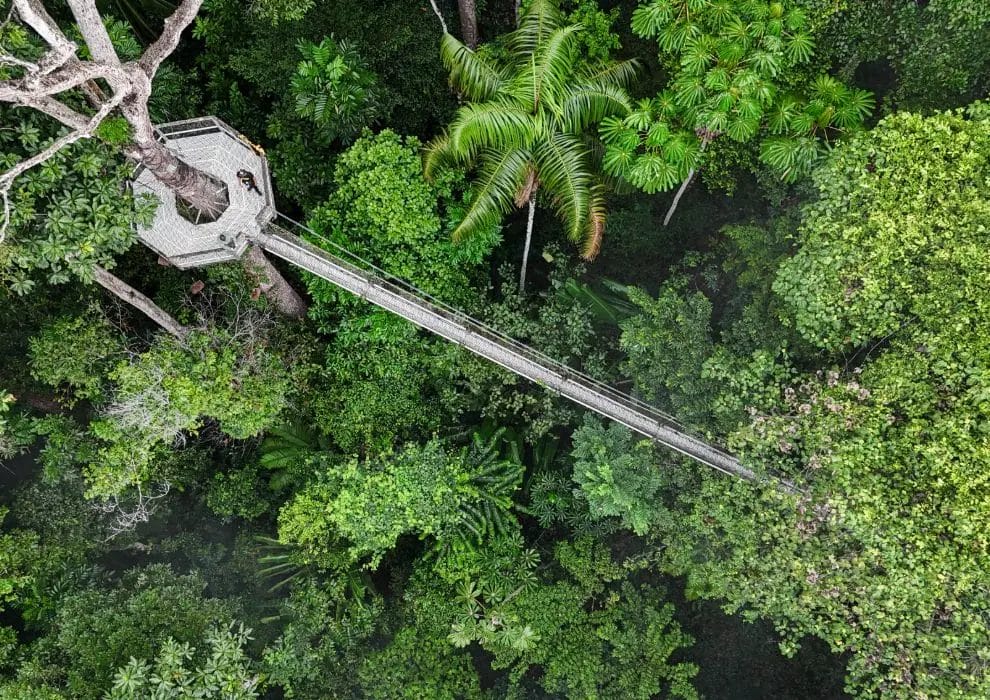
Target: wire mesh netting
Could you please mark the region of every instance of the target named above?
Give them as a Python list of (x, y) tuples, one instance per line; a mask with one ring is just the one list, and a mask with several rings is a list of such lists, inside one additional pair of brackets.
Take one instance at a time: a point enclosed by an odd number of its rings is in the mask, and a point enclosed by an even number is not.
[[(214, 116), (196, 119), (159, 125), (156, 130), (159, 141), (187, 164), (208, 174), (226, 185), (230, 205), (214, 222), (196, 223), (196, 217), (185, 211), (172, 192), (146, 169), (139, 168), (132, 183), (135, 194), (150, 193), (160, 201), (150, 228), (137, 230), (140, 240), (178, 267), (185, 268), (238, 259), (244, 251), (249, 241), (275, 214), (266, 160), (250, 143)], [(237, 174), (243, 171), (250, 172), (261, 194), (243, 186)]]

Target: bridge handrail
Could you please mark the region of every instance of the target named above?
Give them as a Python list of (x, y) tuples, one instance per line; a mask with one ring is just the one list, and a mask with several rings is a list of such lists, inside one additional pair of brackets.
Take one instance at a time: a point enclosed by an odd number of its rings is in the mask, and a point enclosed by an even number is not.
[[(373, 264), (299, 222), (279, 213), (277, 217), (297, 229), (313, 236), (332, 247), (340, 264), (354, 273), (360, 275), (371, 284), (386, 287), (392, 292), (422, 307), (424, 299), (448, 320), (464, 325), (474, 332), (511, 349), (515, 352), (539, 364), (553, 368), (560, 379), (567, 379), (606, 396), (632, 410), (649, 415), (661, 425), (673, 428), (687, 435), (701, 439), (710, 445), (713, 441), (709, 436), (702, 437), (663, 411), (526, 345), (464, 312), (454, 308), (425, 291)], [(719, 445), (712, 445), (713, 449), (725, 449)], [(349, 263), (343, 258), (348, 258), (355, 263)]]

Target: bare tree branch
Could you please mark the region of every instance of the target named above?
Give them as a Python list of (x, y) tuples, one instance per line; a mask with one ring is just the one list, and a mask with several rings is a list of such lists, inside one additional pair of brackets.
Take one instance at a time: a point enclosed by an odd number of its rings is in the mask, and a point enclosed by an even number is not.
[(13, 65), (24, 69), (27, 74), (37, 73), (40, 69), (39, 65), (28, 61), (23, 60), (7, 54), (0, 55), (0, 64)]
[(181, 33), (193, 22), (204, 0), (183, 0), (173, 14), (165, 19), (163, 31), (159, 38), (148, 47), (137, 63), (149, 78), (153, 78), (164, 60), (173, 53), (178, 44)]
[(68, 4), (79, 29), (94, 60), (103, 64), (120, 66), (120, 60), (113, 45), (94, 0), (68, 0)]
[(120, 80), (124, 77), (123, 72), (99, 63), (83, 62), (75, 60), (40, 78), (30, 74), (23, 79), (0, 82), (0, 101), (9, 102), (22, 102), (26, 96), (51, 96), (78, 87), (84, 83), (99, 78), (108, 78)]
[(166, 497), (170, 491), (171, 485), (167, 480), (153, 487), (151, 495), (145, 495), (140, 482), (136, 482), (136, 502), (132, 504), (123, 504), (118, 496), (113, 496), (101, 503), (94, 503), (93, 508), (99, 512), (113, 516), (114, 520), (109, 526), (109, 535), (105, 541), (109, 541), (123, 533), (132, 531), (140, 524), (148, 522), (157, 507), (157, 502)]
[(445, 35), (449, 33), (447, 25), (441, 13), (435, 0), (430, 0), (430, 3), (434, 12), (439, 20), (441, 24), (442, 30)]
[[(63, 64), (71, 67), (79, 63), (76, 53), (77, 46), (68, 39), (38, 0), (15, 0), (12, 7), (24, 23), (30, 27), (53, 48), (41, 63), (48, 63), (48, 68), (40, 66), (35, 75), (43, 75), (47, 70), (57, 68)], [(97, 110), (107, 97), (95, 82), (91, 81), (81, 86), (83, 92), (91, 106)]]
[(89, 117), (68, 107), (58, 100), (52, 97), (32, 97), (22, 101), (18, 105), (35, 109), (53, 118), (72, 129), (77, 130), (86, 129)]
[(163, 329), (180, 340), (184, 339), (191, 330), (187, 327), (182, 325), (176, 319), (146, 296), (122, 280), (97, 264), (94, 268), (94, 277), (97, 283), (121, 299), (139, 310)]
[(76, 47), (65, 35), (44, 7), (39, 0), (14, 0), (13, 6), (21, 20), (35, 31), (57, 53), (71, 55), (75, 55)]

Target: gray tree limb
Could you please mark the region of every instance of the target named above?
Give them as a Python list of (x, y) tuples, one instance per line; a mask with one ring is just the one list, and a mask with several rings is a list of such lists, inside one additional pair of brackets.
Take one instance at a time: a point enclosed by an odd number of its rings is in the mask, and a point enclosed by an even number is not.
[[(693, 180), (696, 174), (696, 168), (691, 168), (675, 195), (671, 205), (667, 212), (663, 221), (663, 226), (666, 227), (669, 223), (677, 208), (681, 198)], [(704, 152), (711, 139), (707, 137), (703, 137), (701, 143), (700, 152)]]
[(165, 19), (163, 33), (145, 51), (138, 63), (149, 79), (154, 78), (162, 62), (176, 50), (181, 33), (194, 21), (202, 4), (203, 0), (183, 0), (172, 15)]
[(35, 31), (56, 53), (74, 57), (76, 46), (65, 35), (44, 7), (39, 0), (14, 0), (13, 6), (21, 20)]
[(120, 66), (121, 63), (94, 0), (67, 0), (68, 4), (91, 55), (95, 61), (110, 66)]
[(181, 324), (172, 316), (149, 298), (101, 266), (94, 266), (94, 279), (99, 285), (130, 305), (138, 309), (163, 329), (172, 335), (181, 340), (187, 336), (191, 329)]
[(431, 8), (432, 6), (433, 11), (439, 20), (441, 24), (442, 30), (445, 35), (449, 33), (447, 25), (441, 13), (435, 0), (430, 0)]

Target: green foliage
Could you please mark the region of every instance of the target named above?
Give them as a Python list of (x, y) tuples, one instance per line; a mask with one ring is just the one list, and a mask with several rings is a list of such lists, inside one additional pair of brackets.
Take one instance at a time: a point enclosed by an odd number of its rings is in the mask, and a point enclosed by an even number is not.
[(15, 400), (14, 396), (0, 389), (0, 460), (8, 459), (24, 451), (34, 441), (34, 432), (30, 421), (16, 413), (10, 414), (10, 408)]
[(614, 53), (621, 48), (620, 38), (611, 30), (621, 12), (617, 7), (607, 11), (602, 10), (597, 0), (562, 0), (561, 9), (567, 11), (566, 20), (568, 24), (580, 25), (584, 30), (577, 37), (580, 57), (590, 65), (594, 65), (608, 62)]
[[(603, 339), (596, 335), (593, 312), (582, 302), (571, 295), (569, 281), (583, 273), (583, 268), (570, 265), (557, 248), (551, 247), (542, 254), (552, 264), (549, 288), (542, 299), (519, 294), (515, 286), (507, 283), (500, 289), (500, 300), (488, 303), (477, 315), (487, 324), (567, 365), (574, 366), (598, 378), (607, 376)], [(578, 413), (573, 405), (492, 363), (464, 353), (458, 368), (463, 374), (464, 390), (470, 393), (482, 416), (496, 424), (518, 428), (527, 441), (534, 442), (548, 435), (554, 427), (574, 423)], [(511, 269), (503, 268), (501, 278), (507, 280), (513, 276)]]
[[(432, 184), (423, 179), (419, 150), (422, 144), (414, 137), (403, 138), (390, 130), (374, 135), (367, 133), (338, 158), (334, 172), (335, 191), (326, 204), (315, 211), (309, 221), (310, 228), (356, 255), (448, 302), (463, 303), (474, 296), (469, 287), (471, 268), (480, 264), (497, 239), (495, 232), (489, 229), (480, 238), (488, 243), (478, 246), (455, 246), (444, 234), (446, 207), (456, 203), (455, 190), (461, 178), (450, 173)], [(343, 298), (354, 304), (353, 298), (323, 281), (312, 279), (310, 283), (311, 294), (318, 303)], [(313, 312), (319, 321), (322, 313), (318, 307)], [(316, 237), (312, 242), (318, 245), (328, 245)]]
[(986, 95), (990, 82), (990, 57), (983, 49), (990, 40), (990, 8), (979, 0), (933, 0), (924, 4), (909, 0), (894, 0), (886, 3), (843, 3), (840, 10), (823, 29), (822, 50), (828, 53), (834, 64), (845, 66), (846, 73), (860, 65), (868, 77), (871, 70), (889, 70), (892, 74), (885, 81), (887, 108), (892, 109), (933, 110), (961, 106)]
[(671, 189), (701, 165), (706, 145), (724, 134), (737, 143), (761, 139), (761, 159), (789, 182), (807, 174), (827, 150), (827, 144), (843, 132), (858, 128), (872, 109), (872, 95), (852, 88), (827, 75), (816, 76), (808, 66), (815, 50), (808, 14), (797, 4), (756, 0), (737, 2), (682, 0), (647, 0), (633, 14), (632, 29), (638, 36), (655, 38), (672, 73), (667, 87), (653, 99), (643, 99), (625, 118), (611, 117), (602, 122), (602, 136), (608, 146), (604, 159), (605, 170), (650, 193)]
[(188, 643), (179, 643), (171, 638), (165, 641), (154, 661), (138, 660), (132, 656), (128, 664), (118, 670), (114, 677), (112, 689), (104, 696), (107, 700), (140, 700), (151, 697), (163, 700), (178, 700), (186, 698), (200, 698), (214, 700), (250, 700), (258, 698), (261, 678), (252, 669), (250, 660), (243, 649), (250, 639), (251, 630), (231, 625), (227, 629), (217, 628), (210, 631), (204, 640), (208, 650), (195, 668), (187, 667), (196, 657), (196, 649)]
[[(355, 673), (368, 653), (368, 641), (379, 626), (383, 611), (383, 601), (377, 597), (368, 598), (366, 590), (342, 577), (327, 581), (307, 579), (294, 587), (282, 606), (281, 617), (284, 622), (280, 636), (265, 649), (264, 668), (268, 682), (281, 687), (288, 697), (317, 700), (332, 696), (345, 697), (354, 694), (358, 680)], [(392, 673), (406, 667), (406, 663), (399, 663)]]
[[(837, 148), (814, 180), (818, 198), (806, 207), (795, 235), (797, 252), (772, 273), (782, 321), (796, 328), (810, 348), (794, 345), (819, 366), (823, 356), (836, 358), (835, 368), (801, 374), (771, 347), (740, 359), (763, 368), (764, 382), (737, 381), (731, 388), (749, 408), (751, 418), (731, 439), (747, 461), (786, 472), (801, 482), (804, 492), (792, 499), (713, 479), (693, 479), (679, 489), (680, 508), (657, 531), (670, 572), (687, 574), (693, 594), (727, 598), (730, 610), (771, 618), (784, 637), (783, 652), (792, 654), (803, 635), (817, 634), (836, 651), (851, 653), (847, 689), (867, 697), (982, 697), (989, 691), (979, 652), (987, 646), (987, 601), (980, 583), (988, 579), (986, 527), (990, 498), (984, 466), (988, 458), (986, 434), (990, 356), (987, 297), (979, 291), (990, 273), (984, 251), (988, 201), (988, 112), (982, 103), (969, 109), (926, 117), (905, 113), (886, 118), (871, 132), (855, 136)], [(698, 552), (718, 552), (698, 561)]]
[(432, 536), (440, 540), (476, 538), (505, 529), (513, 491), (517, 489), (522, 477), (522, 466), (498, 460), (493, 441), (487, 444), (477, 442), (457, 453), (451, 453), (436, 439), (423, 446), (410, 445), (394, 455), (385, 455), (371, 462), (361, 463), (353, 459), (323, 474), (319, 481), (300, 492), (282, 511), (279, 518), (279, 536), (283, 542), (299, 544), (305, 548), (307, 560), (324, 567), (331, 567), (340, 559), (340, 539), (347, 540), (346, 552), (351, 561), (366, 561), (366, 567), (376, 567), (402, 534), (415, 533), (424, 538)]
[(250, 5), (250, 12), (265, 20), (275, 27), (281, 23), (301, 20), (315, 4), (315, 0), (257, 0)]
[(122, 117), (110, 117), (100, 123), (95, 132), (95, 136), (111, 146), (121, 146), (129, 142), (131, 138), (131, 128), (127, 120)]
[(468, 654), (456, 650), (443, 639), (442, 630), (435, 626), (436, 619), (415, 609), (402, 615), (409, 623), (396, 633), (385, 648), (366, 655), (358, 672), (363, 696), (375, 700), (418, 700), (422, 698), (462, 698), (466, 700), (480, 700), (483, 696), (477, 673)]
[[(124, 181), (130, 177), (132, 168), (113, 153), (109, 146), (96, 139), (84, 139), (58, 153), (50, 159), (17, 178), (10, 192), (11, 222), (0, 252), (0, 281), (18, 294), (27, 294), (35, 288), (35, 277), (40, 276), (52, 284), (62, 284), (74, 278), (90, 281), (92, 265), (112, 266), (113, 256), (126, 250), (135, 240), (135, 225), (150, 223), (156, 203), (152, 198), (133, 196), (123, 188)], [(0, 131), (0, 169), (4, 170), (45, 147), (59, 135), (46, 119), (31, 110), (13, 112), (12, 108), (0, 105), (0, 121), (11, 126)]]
[(185, 432), (196, 431), (207, 417), (218, 421), (223, 431), (234, 438), (243, 439), (257, 435), (276, 422), (286, 405), (289, 383), (287, 371), (277, 356), (258, 344), (246, 345), (226, 331), (215, 329), (210, 332), (194, 332), (181, 342), (170, 336), (160, 335), (147, 351), (117, 366), (109, 375), (115, 386), (114, 402), (105, 410), (106, 417), (93, 424), (93, 432), (103, 443), (98, 459), (87, 467), (92, 495), (108, 496), (119, 494), (128, 487), (148, 480), (150, 463), (156, 451), (172, 446)]
[(32, 377), (57, 389), (63, 389), (69, 406), (79, 400), (98, 402), (104, 397), (106, 376), (112, 364), (118, 360), (124, 349), (121, 337), (99, 310), (93, 309), (83, 316), (58, 318), (30, 340), (29, 351)]
[[(37, 547), (37, 536), (32, 532), (13, 530), (0, 533), (0, 609), (5, 608), (7, 604), (17, 601), (21, 592), (33, 584), (32, 570), (34, 562), (33, 550)], [(8, 515), (8, 508), (0, 508), (0, 524)]]
[(641, 394), (650, 402), (669, 410), (679, 419), (690, 425), (703, 425), (710, 414), (710, 395), (716, 392), (714, 384), (703, 376), (702, 368), (705, 361), (713, 352), (710, 323), (712, 312), (712, 302), (701, 291), (687, 292), (687, 278), (676, 278), (663, 285), (656, 301), (637, 288), (629, 288), (629, 299), (643, 311), (623, 322), (620, 346), (627, 354), (626, 367)]
[(272, 472), (270, 483), (272, 489), (278, 491), (293, 485), (303, 485), (314, 473), (314, 463), (318, 453), (328, 449), (327, 441), (320, 435), (299, 423), (270, 429), (261, 445), (259, 461), (260, 466)]
[[(469, 245), (454, 245), (444, 228), (461, 203), (456, 193), (459, 176), (446, 176), (431, 184), (423, 180), (418, 141), (386, 130), (376, 135), (366, 134), (339, 158), (335, 171), (336, 190), (325, 205), (315, 210), (308, 224), (318, 233), (311, 241), (339, 254), (336, 244), (460, 308), (470, 308), (478, 302), (473, 282), (480, 279), (480, 265), (497, 240), (496, 228)], [(369, 310), (367, 304), (323, 280), (307, 276), (307, 284), (314, 301), (309, 313), (323, 331), (334, 336), (326, 356), (323, 388), (316, 400), (317, 425), (348, 453), (367, 447), (377, 453), (404, 439), (412, 439), (440, 428), (442, 411), (455, 404), (448, 391), (454, 350), (446, 344), (423, 339), (414, 326), (381, 310)]]
[(617, 423), (605, 428), (598, 420), (588, 417), (583, 427), (573, 433), (574, 446), (571, 455), (574, 461), (573, 478), (585, 495), (593, 518), (618, 517), (623, 525), (639, 535), (646, 534), (658, 511), (662, 510), (661, 489), (664, 483), (660, 471), (662, 467), (655, 462), (651, 444), (647, 441), (633, 442), (632, 432)]
[[(926, 118), (908, 113), (891, 116), (838, 152), (815, 180), (821, 199), (804, 211), (801, 251), (783, 267), (774, 288), (793, 311), (797, 329), (812, 343), (825, 348), (858, 347), (894, 333), (909, 320), (940, 328), (955, 318), (961, 331), (982, 313), (973, 307), (980, 299), (964, 281), (981, 279), (986, 273), (986, 257), (979, 253), (983, 245), (981, 226), (988, 212), (987, 153), (990, 146), (990, 122), (986, 107), (978, 103), (968, 113), (956, 112)], [(939, 252), (935, 262), (927, 259), (933, 250)]]
[(368, 71), (356, 50), (349, 43), (328, 37), (318, 44), (302, 40), (297, 47), (303, 57), (292, 79), (291, 89), (295, 99), (295, 109), (298, 114), (313, 121), (324, 131), (327, 138), (351, 141), (363, 128), (373, 123), (377, 109), (377, 89), (375, 76)]
[(333, 161), (340, 149), (339, 143), (326, 138), (313, 122), (296, 114), (294, 97), (287, 87), (296, 70), (300, 55), (291, 48), (303, 41), (318, 45), (329, 35), (352, 46), (377, 78), (379, 124), (403, 134), (428, 134), (448, 118), (455, 101), (443, 81), (443, 68), (436, 59), (436, 18), (417, 0), (363, 3), (322, 3), (267, 0), (246, 4), (238, 0), (210, 0), (197, 19), (193, 34), (206, 46), (195, 58), (206, 94), (206, 103), (201, 113), (223, 114), (228, 121), (253, 138), (268, 137), (266, 146), (279, 194), (309, 209), (325, 201), (330, 189)]
[(649, 698), (663, 691), (674, 697), (696, 698), (690, 680), (697, 669), (688, 664), (670, 663), (671, 654), (692, 642), (673, 620), (673, 607), (662, 602), (662, 590), (636, 587), (624, 581), (625, 573), (602, 544), (589, 537), (557, 545), (554, 554), (565, 575), (556, 580), (544, 580), (536, 574), (539, 557), (533, 550), (524, 550), (518, 537), (492, 541), (490, 551), (479, 555), (476, 562), (448, 559), (439, 562), (442, 581), (456, 581), (456, 596), (428, 574), (414, 576), (417, 604), (426, 610), (435, 605), (456, 616), (450, 627), (449, 641), (458, 648), (476, 643), (492, 655), (492, 669), (509, 668), (510, 689), (524, 698), (536, 695), (535, 678), (544, 692), (571, 697), (604, 698)]
[(567, 25), (556, 0), (534, 0), (522, 15), (518, 29), (503, 40), (508, 49), (503, 62), (488, 53), (472, 51), (448, 33), (442, 38), (441, 57), (451, 76), (451, 83), (470, 101), (461, 107), (445, 133), (429, 145), (424, 168), (430, 178), (444, 166), (472, 167), (478, 169), (471, 205), (452, 235), (455, 240), (465, 239), (498, 223), (509, 212), (527, 203), (540, 192), (563, 222), (566, 237), (581, 245), (584, 257), (592, 259), (600, 249), (604, 214), (604, 191), (597, 177), (592, 150), (583, 137), (590, 128), (608, 116), (625, 113), (630, 105), (624, 87), (635, 71), (634, 62), (584, 64), (577, 49), (581, 25)]
[(127, 572), (116, 587), (108, 590), (88, 589), (68, 594), (61, 602), (50, 632), (35, 649), (39, 654), (34, 665), (24, 669), (58, 681), (74, 699), (100, 698), (110, 688), (115, 672), (127, 663), (129, 658), (152, 658), (169, 639), (178, 644), (197, 644), (219, 625), (226, 626), (234, 609), (228, 602), (202, 596), (204, 584), (197, 575), (176, 575), (166, 566), (152, 566)]
[(248, 520), (256, 519), (268, 512), (271, 506), (270, 499), (265, 497), (266, 486), (262, 479), (262, 474), (257, 465), (249, 465), (244, 468), (215, 473), (206, 495), (206, 503), (212, 511), (223, 518), (239, 517)]

